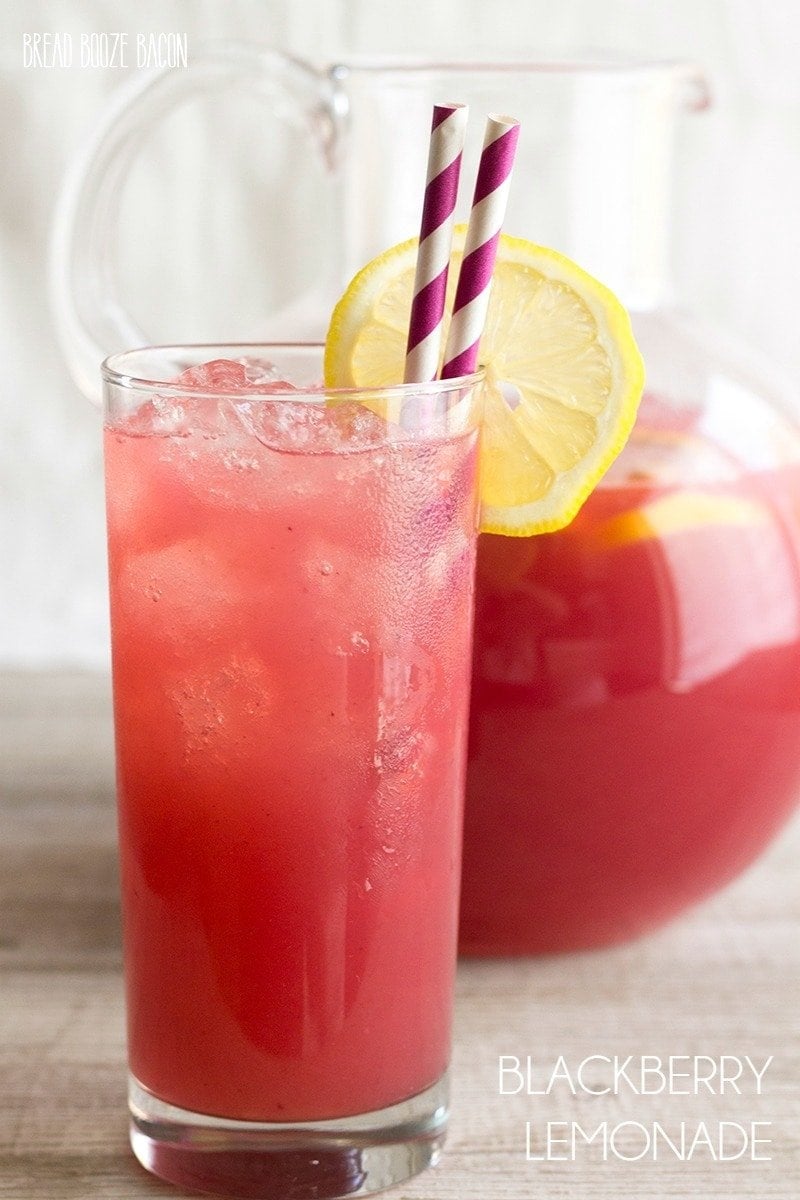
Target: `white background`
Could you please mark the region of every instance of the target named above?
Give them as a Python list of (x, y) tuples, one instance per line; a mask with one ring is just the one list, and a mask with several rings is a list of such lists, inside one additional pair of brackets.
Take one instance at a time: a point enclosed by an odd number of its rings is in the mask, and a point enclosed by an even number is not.
[[(800, 4), (791, 0), (558, 0), (395, 0), (137, 0), (0, 0), (0, 663), (22, 666), (57, 664), (93, 666), (106, 663), (107, 629), (99, 419), (69, 381), (55, 341), (46, 296), (46, 247), (54, 197), (65, 166), (125, 73), (112, 70), (24, 70), (23, 32), (180, 31), (193, 43), (218, 36), (270, 43), (320, 62), (361, 54), (403, 53), (440, 58), (573, 55), (585, 48), (694, 60), (708, 71), (714, 98), (713, 111), (687, 121), (683, 177), (679, 180), (675, 272), (682, 300), (761, 350), (796, 378), (800, 367), (798, 284), (800, 277)], [(266, 241), (275, 236), (276, 208), (253, 197), (223, 233), (231, 242), (231, 272), (237, 270), (256, 215)], [(314, 222), (314, 196), (298, 197), (295, 222)], [(139, 268), (157, 290), (162, 263), (143, 260)], [(193, 174), (185, 186), (202, 184)]]

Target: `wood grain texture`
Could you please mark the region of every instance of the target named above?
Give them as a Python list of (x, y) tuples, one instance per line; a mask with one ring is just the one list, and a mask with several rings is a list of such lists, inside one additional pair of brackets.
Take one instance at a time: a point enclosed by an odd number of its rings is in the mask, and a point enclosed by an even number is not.
[[(759, 864), (726, 891), (655, 937), (607, 952), (534, 960), (463, 963), (460, 969), (454, 1066), (454, 1115), (446, 1154), (438, 1167), (391, 1193), (398, 1200), (626, 1200), (671, 1200), (675, 1197), (714, 1197), (720, 1200), (796, 1200), (800, 1193), (800, 1039), (799, 1035), (800, 957), (798, 872), (800, 823), (796, 820)], [(19, 674), (0, 677), (0, 1195), (18, 1200), (156, 1200), (180, 1195), (139, 1170), (126, 1145), (123, 1017), (114, 841), (112, 742), (108, 682), (96, 676)], [(562, 1055), (572, 1067), (589, 1055), (774, 1055), (762, 1096), (689, 1097), (573, 1096), (563, 1087), (548, 1096), (499, 1096), (499, 1054), (531, 1055), (542, 1066)], [(602, 1162), (591, 1147), (571, 1162), (527, 1162), (524, 1123), (579, 1122), (592, 1128), (602, 1121), (713, 1125), (722, 1120), (771, 1122), (771, 1162), (714, 1163), (706, 1154), (691, 1161)], [(598, 1067), (595, 1086), (606, 1079)]]

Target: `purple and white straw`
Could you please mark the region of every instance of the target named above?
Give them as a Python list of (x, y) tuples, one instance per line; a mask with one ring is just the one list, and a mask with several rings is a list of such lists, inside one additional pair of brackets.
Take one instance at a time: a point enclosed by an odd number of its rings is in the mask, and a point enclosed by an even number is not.
[(468, 111), (468, 107), (459, 103), (434, 106), (425, 191), (404, 374), (404, 382), (427, 382), (436, 379), (440, 359), (446, 291), (451, 251), (452, 233)]
[(519, 122), (512, 117), (495, 115), (488, 118), (449, 331), (441, 377), (452, 378), (473, 372), (477, 369), (479, 343), (484, 329), (489, 301), (492, 277), (507, 200), (519, 133)]

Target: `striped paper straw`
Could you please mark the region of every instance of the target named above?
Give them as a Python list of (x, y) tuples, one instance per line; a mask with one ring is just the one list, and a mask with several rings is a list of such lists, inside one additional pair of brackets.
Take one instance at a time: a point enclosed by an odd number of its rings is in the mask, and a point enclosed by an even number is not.
[(460, 104), (434, 105), (427, 173), (407, 347), (404, 378), (405, 382), (426, 382), (436, 379), (441, 351), (445, 298), (450, 260), (453, 224), (468, 111), (467, 106)]
[(486, 130), (454, 303), (441, 377), (450, 378), (474, 372), (478, 363), (478, 350), (486, 319), (490, 294), (491, 282), (506, 205), (519, 132), (519, 121), (507, 116), (490, 116), (487, 120)]

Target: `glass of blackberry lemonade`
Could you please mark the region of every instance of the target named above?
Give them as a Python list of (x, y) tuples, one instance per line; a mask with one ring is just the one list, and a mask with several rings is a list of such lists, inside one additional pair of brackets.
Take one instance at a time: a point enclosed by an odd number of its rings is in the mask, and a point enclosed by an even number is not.
[(132, 1141), (142, 1164), (182, 1186), (241, 1196), (326, 1197), (370, 1192), (399, 1181), (436, 1159), (445, 1126), (455, 956), (477, 510), (478, 375), (428, 384), (323, 391), (321, 347), (202, 346), (153, 348), (116, 355), (104, 363), (105, 445)]

